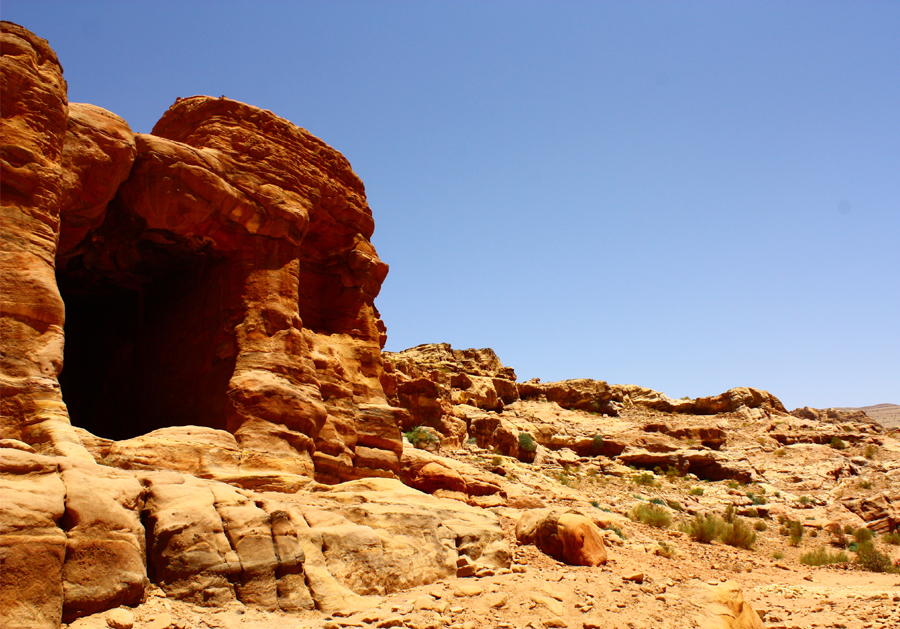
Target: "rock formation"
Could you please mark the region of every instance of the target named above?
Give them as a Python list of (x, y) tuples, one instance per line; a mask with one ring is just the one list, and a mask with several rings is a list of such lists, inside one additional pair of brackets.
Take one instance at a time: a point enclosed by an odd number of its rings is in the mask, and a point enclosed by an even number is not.
[(133, 133), (121, 118), (91, 105), (67, 104), (62, 70), (47, 43), (8, 22), (4, 27), (3, 157), (3, 438), (20, 439), (44, 453), (88, 457), (69, 421), (102, 436), (122, 439), (170, 425), (198, 425), (230, 431), (242, 446), (245, 468), (286, 470), (331, 482), (371, 476), (397, 477), (402, 449), (398, 427), (406, 413), (389, 406), (381, 384), (384, 329), (373, 304), (388, 270), (369, 242), (374, 225), (362, 184), (341, 155), (303, 130), (269, 112), (223, 98), (196, 97), (178, 100), (148, 135)]
[[(811, 575), (776, 561), (784, 530), (833, 531), (862, 527), (883, 535), (877, 546), (883, 550), (900, 524), (900, 440), (858, 412), (804, 409), (788, 414), (775, 396), (757, 389), (737, 388), (717, 396), (677, 400), (643, 387), (588, 380), (519, 383), (491, 349), (458, 350), (441, 343), (384, 354), (385, 328), (373, 303), (388, 270), (370, 244), (374, 224), (362, 184), (338, 152), (275, 114), (224, 98), (179, 98), (149, 134), (135, 134), (120, 117), (92, 105), (68, 103), (61, 66), (47, 43), (20, 26), (3, 22), (0, 370), (0, 620), (4, 628), (173, 629), (202, 626), (393, 627), (608, 627), (761, 627), (751, 602), (769, 619), (780, 620)], [(695, 516), (755, 518), (758, 549), (705, 544), (663, 522), (642, 522), (635, 505), (645, 505), (684, 526)], [(823, 626), (850, 613), (897, 624), (900, 613), (876, 609), (888, 592), (875, 581), (877, 596), (796, 613)]]

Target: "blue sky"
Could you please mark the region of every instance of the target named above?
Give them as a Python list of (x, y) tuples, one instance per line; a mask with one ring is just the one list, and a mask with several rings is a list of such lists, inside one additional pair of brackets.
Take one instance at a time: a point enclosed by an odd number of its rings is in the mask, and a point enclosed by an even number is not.
[(455, 347), (490, 347), (524, 379), (592, 378), (651, 387), (675, 397), (716, 394), (737, 385), (769, 389), (790, 408), (900, 403), (900, 2), (386, 2), (54, 2), (3, 0), (0, 14), (49, 40), (63, 64), (71, 101), (97, 104), (123, 116), (138, 132), (147, 132), (176, 98), (196, 94), (223, 95), (270, 110), (315, 134), (346, 155), (365, 184), (376, 222), (375, 247), (392, 269), (376, 302), (388, 327), (390, 351), (428, 342), (449, 342)]

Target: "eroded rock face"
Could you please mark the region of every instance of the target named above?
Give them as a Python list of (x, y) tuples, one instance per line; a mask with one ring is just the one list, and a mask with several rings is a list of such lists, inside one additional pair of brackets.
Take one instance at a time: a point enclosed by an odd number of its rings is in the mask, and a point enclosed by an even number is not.
[(65, 193), (63, 154), (67, 120), (66, 86), (58, 59), (46, 41), (15, 24), (2, 22), (2, 41), (2, 145), (0, 204), (2, 227), (0, 234), (0, 266), (3, 270), (0, 296), (0, 436), (20, 440), (50, 452), (88, 458), (70, 424), (57, 379), (63, 364), (63, 329), (66, 311), (57, 286), (54, 270), (57, 237), (59, 233), (60, 209)]
[(390, 406), (382, 387), (384, 327), (373, 304), (388, 270), (370, 243), (374, 224), (363, 186), (344, 157), (303, 130), (269, 112), (233, 101), (198, 96), (177, 101), (149, 134), (133, 134), (123, 119), (92, 105), (68, 105), (61, 68), (48, 44), (20, 27), (4, 23), (3, 162), (3, 438), (19, 439), (46, 453), (88, 456), (68, 419), (101, 436), (121, 440), (173, 425), (200, 425), (233, 433), (247, 455), (243, 465), (310, 474), (327, 483), (369, 476), (398, 476), (402, 449), (399, 427), (406, 413)]

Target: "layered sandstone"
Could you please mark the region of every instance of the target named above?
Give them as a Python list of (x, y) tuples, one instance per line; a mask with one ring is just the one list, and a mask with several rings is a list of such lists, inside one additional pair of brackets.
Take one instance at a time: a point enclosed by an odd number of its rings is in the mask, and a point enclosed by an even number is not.
[(123, 439), (171, 425), (198, 425), (232, 432), (243, 449), (243, 468), (305, 474), (329, 482), (372, 476), (397, 477), (402, 449), (398, 426), (406, 413), (390, 407), (381, 384), (384, 329), (373, 304), (388, 270), (369, 242), (374, 226), (363, 185), (344, 157), (307, 132), (267, 111), (223, 98), (196, 97), (178, 100), (149, 134), (134, 134), (120, 117), (91, 105), (67, 104), (61, 67), (46, 42), (13, 24), (4, 24), (3, 159), (3, 437), (22, 440), (46, 454), (87, 455), (69, 421), (101, 436)]

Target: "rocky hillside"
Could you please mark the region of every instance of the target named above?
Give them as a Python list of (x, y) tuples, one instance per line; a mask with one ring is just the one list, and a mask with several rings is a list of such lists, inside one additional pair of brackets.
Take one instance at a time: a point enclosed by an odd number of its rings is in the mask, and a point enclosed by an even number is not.
[(49, 44), (20, 26), (2, 22), (2, 278), (0, 331), (0, 620), (4, 629), (170, 629), (307, 627), (514, 628), (845, 626), (853, 629), (900, 624), (898, 577), (900, 508), (900, 439), (862, 412), (803, 408), (790, 412), (769, 392), (739, 387), (711, 397), (675, 400), (648, 388), (589, 380), (520, 383), (494, 352), (428, 344), (397, 353), (382, 352), (386, 331), (373, 302), (388, 271), (370, 243), (374, 222), (361, 184), (343, 155), (272, 112), (227, 99), (197, 96), (176, 101), (149, 134), (134, 134), (122, 118), (94, 106), (69, 103), (61, 66)]
[(835, 410), (847, 412), (854, 411), (861, 411), (887, 429), (891, 429), (900, 428), (900, 405), (894, 404), (880, 404), (876, 405), (856, 408), (840, 408)]

